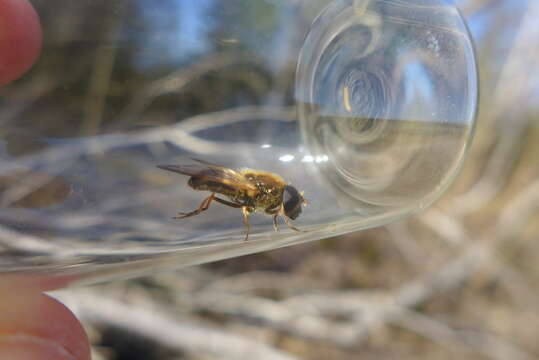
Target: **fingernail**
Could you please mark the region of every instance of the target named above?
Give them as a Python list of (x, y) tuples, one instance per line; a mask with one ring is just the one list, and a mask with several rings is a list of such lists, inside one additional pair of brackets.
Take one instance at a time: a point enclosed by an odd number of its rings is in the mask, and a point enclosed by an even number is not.
[(13, 335), (0, 335), (0, 359), (19, 360), (76, 360), (74, 356), (69, 353), (65, 348), (58, 344), (35, 336), (23, 334), (15, 334)]

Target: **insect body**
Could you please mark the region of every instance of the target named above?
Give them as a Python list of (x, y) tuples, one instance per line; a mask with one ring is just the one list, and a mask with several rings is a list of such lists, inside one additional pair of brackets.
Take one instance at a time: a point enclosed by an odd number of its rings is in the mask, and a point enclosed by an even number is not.
[[(238, 171), (193, 159), (199, 164), (183, 165), (157, 165), (162, 169), (190, 176), (188, 185), (195, 190), (208, 191), (212, 194), (205, 199), (196, 210), (186, 213), (181, 213), (175, 218), (179, 219), (197, 215), (208, 209), (213, 200), (225, 205), (236, 208), (241, 208), (245, 225), (247, 229), (245, 240), (247, 240), (250, 232), (249, 215), (254, 212), (260, 211), (273, 216), (274, 230), (278, 230), (277, 219), (279, 215), (283, 216), (286, 224), (293, 230), (300, 231), (289, 223), (289, 219), (295, 220), (300, 214), (302, 210), (301, 206), (306, 204), (302, 194), (294, 187), (286, 183), (282, 177), (273, 173), (249, 169)], [(228, 200), (217, 197), (216, 194), (221, 194), (226, 196)]]

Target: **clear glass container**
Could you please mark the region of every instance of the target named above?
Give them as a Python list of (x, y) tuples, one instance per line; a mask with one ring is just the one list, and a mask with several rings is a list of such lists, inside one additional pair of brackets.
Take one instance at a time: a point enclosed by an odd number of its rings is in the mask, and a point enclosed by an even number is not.
[[(477, 77), (472, 44), (463, 19), (451, 3), (444, 0), (173, 0), (162, 2), (147, 0), (119, 0), (107, 2), (56, 0), (34, 1), (41, 18), (45, 45), (37, 65), (23, 78), (0, 90), (0, 272), (19, 278), (57, 280), (61, 286), (74, 282), (87, 282), (200, 263), (330, 237), (388, 223), (422, 209), (438, 198), (456, 175), (471, 140), (477, 102)], [(172, 219), (177, 213), (195, 210), (210, 193), (192, 190), (188, 176), (157, 169), (157, 164), (194, 165), (193, 158), (241, 171), (246, 168), (276, 173), (303, 193), (307, 203), (292, 224), (302, 231), (291, 230), (280, 215), (280, 230), (275, 232), (272, 217), (260, 212), (250, 215), (250, 235), (247, 242), (242, 210), (214, 202), (201, 214), (183, 219)]]

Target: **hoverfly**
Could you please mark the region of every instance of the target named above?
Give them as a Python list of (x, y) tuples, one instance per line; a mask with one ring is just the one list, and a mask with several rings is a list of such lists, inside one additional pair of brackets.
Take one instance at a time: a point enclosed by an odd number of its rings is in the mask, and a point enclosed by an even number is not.
[[(296, 231), (302, 231), (290, 224), (289, 219), (295, 220), (302, 212), (302, 205), (306, 205), (303, 194), (294, 187), (286, 183), (282, 177), (273, 173), (249, 169), (244, 169), (238, 171), (212, 164), (196, 159), (191, 159), (199, 163), (188, 165), (157, 165), (158, 168), (190, 176), (188, 185), (195, 190), (212, 192), (209, 196), (203, 200), (196, 210), (186, 213), (180, 212), (174, 219), (181, 219), (197, 215), (208, 209), (213, 200), (234, 208), (242, 208), (243, 220), (247, 230), (245, 240), (247, 242), (250, 232), (249, 215), (254, 212), (262, 211), (267, 214), (272, 216), (274, 229), (278, 231), (277, 219), (279, 215), (283, 216), (285, 223), (292, 229)], [(215, 194), (221, 194), (228, 197), (229, 201), (218, 197)]]

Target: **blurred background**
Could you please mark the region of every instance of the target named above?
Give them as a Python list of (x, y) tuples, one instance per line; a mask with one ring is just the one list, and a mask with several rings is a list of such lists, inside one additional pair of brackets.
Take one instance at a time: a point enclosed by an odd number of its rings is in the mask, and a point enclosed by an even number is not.
[[(83, 321), (93, 343), (94, 360), (253, 359), (528, 359), (539, 358), (539, 212), (539, 25), (539, 2), (530, 0), (457, 0), (457, 5), (467, 21), (475, 42), (481, 82), (478, 124), (473, 145), (458, 179), (440, 201), (421, 214), (387, 226), (320, 241), (131, 280), (70, 289), (56, 293)], [(279, 63), (284, 52), (294, 54), (294, 49), (273, 50), (277, 44), (267, 44), (267, 56), (279, 71), (279, 78), (269, 69), (230, 55), (203, 57), (210, 45), (196, 40), (202, 31), (223, 49), (259, 47), (260, 34), (292, 22), (272, 15), (270, 4), (283, 1), (222, 1), (221, 9), (210, 0), (186, 1), (166, 0), (158, 1), (129, 0), (69, 2), (34, 0), (45, 27), (45, 53), (25, 81), (0, 89), (0, 96), (10, 93), (10, 103), (1, 103), (1, 134), (7, 154), (16, 158), (42, 149), (46, 142), (129, 129), (141, 129), (167, 123), (173, 110), (175, 119), (242, 106), (265, 105), (273, 95), (275, 104), (292, 106), (295, 63)], [(56, 179), (36, 177), (47, 186), (12, 201), (22, 207), (49, 206), (76, 190)], [(115, 47), (116, 42), (143, 43), (148, 54), (131, 51), (138, 46)], [(237, 25), (254, 29), (238, 42)], [(0, 177), (0, 190), (9, 189), (15, 179)], [(248, 25), (235, 23), (237, 11), (245, 12)], [(80, 194), (79, 200), (91, 205), (94, 200)], [(181, 63), (183, 72), (171, 73)]]

